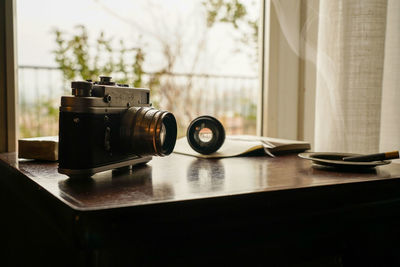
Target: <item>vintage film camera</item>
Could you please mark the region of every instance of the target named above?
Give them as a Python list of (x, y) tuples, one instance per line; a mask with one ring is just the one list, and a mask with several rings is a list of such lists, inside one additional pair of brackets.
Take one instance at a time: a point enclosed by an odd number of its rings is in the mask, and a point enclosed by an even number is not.
[(90, 176), (95, 173), (107, 170), (126, 167), (151, 161), (151, 156), (164, 156), (170, 154), (173, 150), (176, 142), (177, 126), (174, 115), (166, 111), (157, 110), (151, 107), (150, 100), (150, 90), (143, 88), (132, 88), (125, 84), (116, 84), (111, 81), (111, 77), (101, 76), (99, 82), (83, 81), (75, 81), (71, 83), (73, 96), (62, 96), (61, 101), (59, 123), (59, 166), (58, 171), (71, 177)]

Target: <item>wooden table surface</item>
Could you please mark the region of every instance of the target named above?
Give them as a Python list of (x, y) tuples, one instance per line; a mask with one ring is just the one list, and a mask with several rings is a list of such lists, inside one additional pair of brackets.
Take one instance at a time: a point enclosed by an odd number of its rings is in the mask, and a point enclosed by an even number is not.
[[(210, 265), (210, 261), (225, 264), (234, 264), (240, 261), (248, 266), (250, 260), (257, 264), (271, 262), (277, 266), (300, 263), (304, 266), (343, 266), (343, 262), (356, 266), (372, 263), (381, 266), (381, 259), (388, 259), (393, 263), (400, 262), (398, 255), (400, 232), (398, 225), (400, 221), (400, 165), (394, 163), (364, 171), (342, 172), (332, 169), (313, 166), (311, 162), (293, 154), (276, 157), (244, 157), (209, 160), (174, 154), (163, 158), (155, 157), (147, 165), (135, 168), (129, 173), (107, 171), (86, 179), (71, 179), (57, 172), (57, 163), (22, 160), (18, 160), (15, 153), (0, 154), (0, 209), (5, 216), (0, 228), (9, 248), (3, 256), (13, 265), (26, 265), (34, 262), (42, 264), (45, 259), (49, 266), (59, 265), (61, 258), (66, 266), (130, 266), (137, 264), (145, 266), (176, 265)], [(29, 256), (19, 257), (19, 251), (25, 251), (29, 247)]]
[(107, 171), (86, 179), (70, 179), (66, 176), (57, 172), (57, 163), (53, 163), (28, 160), (18, 160), (15, 153), (0, 154), (0, 160), (18, 171), (55, 197), (74, 209), (79, 210), (94, 210), (151, 204), (228, 196), (275, 191), (364, 182), (396, 178), (400, 178), (400, 164), (391, 164), (360, 172), (339, 172), (329, 168), (321, 168), (312, 165), (310, 161), (302, 159), (293, 154), (274, 158), (266, 157), (247, 157), (229, 158), (217, 160), (198, 159), (193, 157), (176, 154), (165, 157), (155, 157), (146, 165), (134, 168), (130, 173), (124, 173)]

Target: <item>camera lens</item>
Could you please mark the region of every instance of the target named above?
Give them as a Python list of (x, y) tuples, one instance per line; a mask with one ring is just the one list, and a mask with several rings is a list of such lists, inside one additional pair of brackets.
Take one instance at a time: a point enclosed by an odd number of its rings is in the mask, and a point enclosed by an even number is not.
[(169, 155), (173, 150), (175, 145), (177, 133), (177, 126), (175, 118), (171, 112), (157, 110), (149, 107), (132, 107), (127, 110), (122, 119), (121, 136), (126, 151), (141, 156), (151, 156), (149, 155), (162, 156)]
[(199, 153), (204, 154), (210, 154), (216, 151), (221, 147), (225, 140), (225, 131), (223, 126), (216, 118), (209, 116), (200, 116), (191, 122), (188, 128), (187, 133), (187, 139), (189, 144), (193, 149)]

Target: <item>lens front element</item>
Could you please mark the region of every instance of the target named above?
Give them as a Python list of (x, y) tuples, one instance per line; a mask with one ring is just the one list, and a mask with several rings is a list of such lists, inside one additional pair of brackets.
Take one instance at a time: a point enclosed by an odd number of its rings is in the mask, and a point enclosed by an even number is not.
[(204, 143), (210, 142), (212, 140), (213, 136), (213, 135), (212, 131), (208, 128), (206, 128), (203, 126), (205, 128), (201, 128), (198, 133), (200, 141)]
[(157, 110), (149, 107), (130, 107), (123, 116), (121, 130), (121, 137), (126, 148), (127, 152), (135, 154), (139, 156), (147, 156), (151, 155), (160, 156), (165, 156), (170, 154), (173, 150), (176, 142), (177, 130), (177, 126), (175, 118), (171, 112)]

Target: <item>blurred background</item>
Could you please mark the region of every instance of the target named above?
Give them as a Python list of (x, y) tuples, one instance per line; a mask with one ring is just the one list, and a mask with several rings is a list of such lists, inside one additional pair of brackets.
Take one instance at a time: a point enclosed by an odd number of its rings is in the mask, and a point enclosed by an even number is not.
[(86, 79), (98, 80), (98, 75), (111, 75), (114, 80), (139, 87), (147, 87), (151, 89), (151, 101), (154, 107), (173, 112), (177, 119), (179, 128), (178, 135), (183, 136), (191, 120), (200, 115), (211, 115), (217, 117), (225, 127), (227, 134), (256, 134), (256, 117), (259, 86), (258, 77), (258, 29), (259, 1), (219, 0), (134, 0), (130, 1), (124, 0), (78, 0), (62, 1), (40, 0), (35, 1), (17, 0), (19, 99), (19, 118), (20, 138), (24, 137), (58, 135), (58, 111), (61, 95), (71, 95), (70, 81)]

